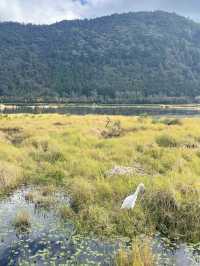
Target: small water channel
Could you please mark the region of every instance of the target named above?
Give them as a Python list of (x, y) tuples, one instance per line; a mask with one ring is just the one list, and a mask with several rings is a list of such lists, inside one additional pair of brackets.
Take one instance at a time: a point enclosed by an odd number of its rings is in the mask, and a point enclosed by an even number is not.
[[(9, 196), (0, 201), (0, 265), (64, 265), (115, 265), (114, 260), (116, 253), (121, 244), (129, 246), (123, 239), (109, 241), (105, 241), (88, 236), (88, 237), (78, 235), (74, 226), (70, 221), (62, 222), (58, 213), (59, 206), (64, 204), (69, 205), (69, 199), (61, 192), (52, 194), (56, 203), (54, 207), (44, 208), (39, 207), (33, 202), (27, 200), (27, 193), (38, 188), (26, 187), (22, 187)], [(199, 254), (200, 246), (190, 246), (183, 244), (178, 245), (170, 243), (167, 239), (156, 236), (152, 241), (154, 252), (159, 256), (158, 265), (162, 265), (193, 266), (200, 265), (200, 258)], [(22, 210), (27, 212), (30, 217), (31, 225), (30, 229), (24, 232), (20, 232), (13, 226), (13, 222), (17, 214)]]

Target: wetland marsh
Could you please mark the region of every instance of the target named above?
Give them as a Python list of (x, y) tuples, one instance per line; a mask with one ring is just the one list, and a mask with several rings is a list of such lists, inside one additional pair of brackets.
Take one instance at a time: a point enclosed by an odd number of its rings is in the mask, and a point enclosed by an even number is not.
[[(0, 115), (0, 218), (1, 222), (0, 235), (1, 239), (0, 250), (0, 265), (24, 265), (28, 263), (57, 265), (64, 263), (68, 265), (90, 265), (94, 264), (107, 265), (126, 265), (125, 260), (131, 265), (141, 265), (134, 262), (146, 260), (155, 255), (156, 259), (152, 259), (152, 265), (159, 261), (159, 265), (199, 265), (200, 217), (200, 118), (190, 118), (150, 117), (101, 116), (91, 115), (83, 116), (51, 114)], [(146, 188), (145, 194), (139, 197), (136, 206), (132, 211), (120, 210), (121, 203), (126, 196), (133, 192), (139, 183), (144, 183)], [(140, 251), (145, 249), (140, 243), (133, 251), (139, 256), (123, 255), (132, 250), (131, 245), (135, 240), (142, 237), (155, 240), (145, 254)], [(116, 259), (118, 253), (121, 254), (120, 260)]]

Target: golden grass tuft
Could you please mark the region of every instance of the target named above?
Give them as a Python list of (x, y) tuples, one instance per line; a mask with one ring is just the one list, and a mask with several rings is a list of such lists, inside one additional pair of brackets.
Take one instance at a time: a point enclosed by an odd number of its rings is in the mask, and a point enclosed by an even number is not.
[(34, 198), (34, 193), (30, 191), (31, 192), (26, 193), (25, 196), (25, 200), (29, 202), (33, 202)]
[(42, 187), (41, 188), (41, 192), (42, 196), (50, 196), (56, 192), (56, 187), (52, 184)]
[(26, 210), (22, 210), (18, 212), (13, 222), (13, 225), (17, 231), (24, 232), (28, 230), (31, 226), (31, 223), (29, 214)]
[(54, 205), (55, 201), (54, 203), (54, 198), (50, 196), (46, 197), (46, 196), (39, 195), (37, 196), (33, 199), (33, 201), (35, 204), (36, 208), (49, 208)]
[(71, 219), (75, 217), (75, 214), (71, 208), (67, 206), (64, 205), (60, 207), (59, 210), (59, 214), (62, 220), (66, 220)]
[(37, 190), (28, 192), (25, 196), (25, 200), (30, 202), (34, 203), (37, 208), (48, 208), (55, 205), (56, 204), (54, 196), (56, 189), (53, 185), (48, 185), (50, 186), (43, 186)]
[(116, 265), (119, 266), (155, 266), (156, 264), (156, 257), (153, 253), (149, 240), (145, 240), (134, 239), (133, 242), (132, 247), (129, 249), (121, 248), (123, 249), (119, 250), (116, 256)]
[(1, 161), (0, 164), (0, 189), (6, 191), (12, 188), (15, 188), (17, 184), (21, 182), (22, 180), (22, 170), (17, 166), (16, 165), (9, 162), (3, 161)]

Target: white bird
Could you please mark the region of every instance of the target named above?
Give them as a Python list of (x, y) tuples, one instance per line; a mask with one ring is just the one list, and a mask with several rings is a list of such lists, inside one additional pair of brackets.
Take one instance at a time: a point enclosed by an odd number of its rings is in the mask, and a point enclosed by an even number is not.
[(143, 183), (142, 183), (140, 184), (139, 184), (134, 194), (130, 195), (124, 199), (123, 203), (122, 204), (121, 209), (133, 209), (135, 205), (138, 195), (140, 192), (143, 193), (144, 193), (145, 189), (145, 187)]

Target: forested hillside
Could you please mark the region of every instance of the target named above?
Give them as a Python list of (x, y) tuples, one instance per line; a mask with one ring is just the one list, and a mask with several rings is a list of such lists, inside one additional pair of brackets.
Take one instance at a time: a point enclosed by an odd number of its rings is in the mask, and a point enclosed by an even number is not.
[(200, 25), (176, 14), (158, 11), (156, 12), (144, 12), (115, 15), (89, 20), (64, 21), (51, 25), (38, 26), (32, 25), (24, 25), (16, 23), (0, 23), (0, 95), (2, 99), (20, 99), (27, 100), (39, 98), (44, 100), (69, 99), (76, 101), (121, 102), (138, 102), (171, 99), (175, 98), (190, 99), (200, 95)]

